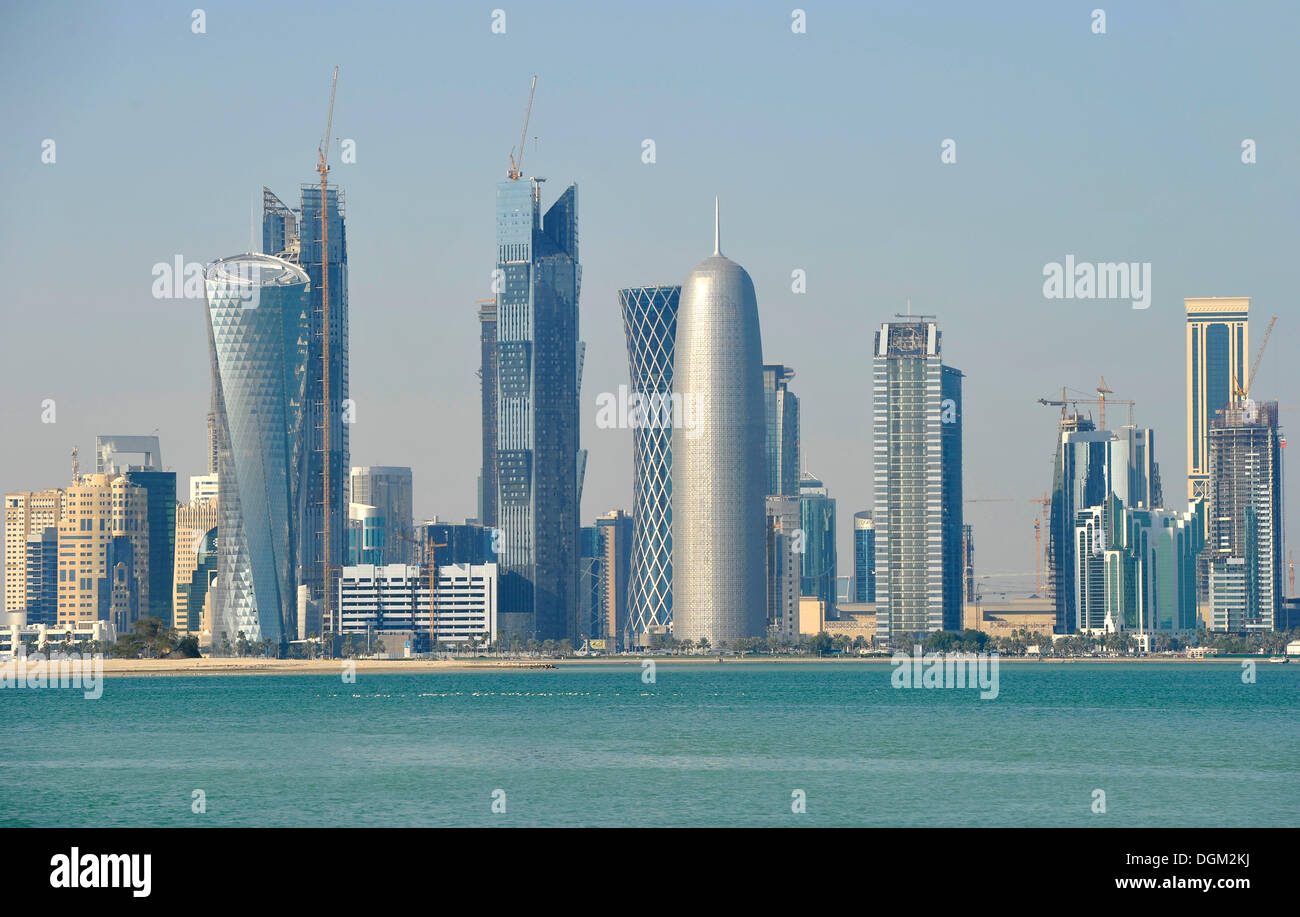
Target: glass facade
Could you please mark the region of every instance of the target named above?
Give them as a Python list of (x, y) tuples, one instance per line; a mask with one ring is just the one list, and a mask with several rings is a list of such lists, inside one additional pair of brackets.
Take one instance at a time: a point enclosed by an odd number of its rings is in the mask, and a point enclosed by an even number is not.
[[(627, 646), (654, 627), (664, 627), (672, 623), (672, 477), (671, 423), (656, 423), (633, 428), (633, 525), (630, 580), (628, 587), (627, 633), (621, 636)], [(619, 296), (628, 352), (631, 391), (671, 399), (674, 351), (681, 286), (650, 286), (619, 290)]]
[(763, 366), (763, 385), (766, 435), (765, 448), (767, 468), (767, 495), (797, 496), (800, 491), (799, 424), (799, 400), (789, 389), (788, 384), (795, 374), (791, 368), (776, 363)]
[(871, 510), (855, 513), (854, 520), (854, 588), (853, 601), (857, 603), (876, 603), (876, 572), (875, 568), (876, 536)]
[(213, 616), (213, 640), (221, 646), (223, 635), (233, 643), (241, 631), (250, 640), (268, 639), (281, 645), (296, 632), (295, 552), (298, 520), (296, 513), (303, 434), (303, 399), (307, 371), (309, 324), (308, 274), (295, 264), (268, 255), (243, 255), (210, 264), (206, 276), (209, 346), (216, 413), (221, 496), (219, 510), (218, 584)]
[(804, 533), (804, 552), (802, 563), (800, 596), (819, 598), (827, 617), (833, 617), (836, 606), (837, 557), (835, 540), (836, 522), (836, 501), (828, 496), (828, 490), (821, 481), (804, 472), (800, 481), (800, 505), (801, 527)]
[(577, 188), (570, 185), (542, 217), (539, 180), (500, 182), (497, 187), (497, 478), (497, 524), (500, 529), (500, 608), (505, 629), (540, 639), (575, 638), (578, 627), (578, 518), (583, 458), (579, 446), (580, 344), (578, 338), (581, 269), (578, 260)]

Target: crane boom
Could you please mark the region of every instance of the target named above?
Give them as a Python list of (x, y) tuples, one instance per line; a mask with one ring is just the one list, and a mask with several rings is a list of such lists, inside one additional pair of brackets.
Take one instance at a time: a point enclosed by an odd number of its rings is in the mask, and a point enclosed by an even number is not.
[(1262, 339), (1244, 385), (1238, 384), (1234, 393), (1240, 401), (1247, 397), (1260, 364), (1261, 360), (1278, 317), (1273, 316)]
[(521, 169), (527, 130), (530, 119), (537, 77), (533, 74), (523, 127), (521, 133), (521, 140), (518, 149), (519, 155), (517, 161), (513, 153), (509, 156), (511, 164), (507, 175), (510, 180), (517, 180), (522, 176)]

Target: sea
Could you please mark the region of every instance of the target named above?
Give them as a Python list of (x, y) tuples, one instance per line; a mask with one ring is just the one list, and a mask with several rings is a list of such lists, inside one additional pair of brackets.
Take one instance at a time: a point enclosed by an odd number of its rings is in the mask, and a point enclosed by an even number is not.
[(277, 675), (109, 677), (98, 700), (73, 689), (0, 689), (0, 826), (1090, 826), (1300, 826), (1300, 666), (1260, 661), (1251, 680), (1233, 663), (1002, 663), (996, 698), (981, 699), (978, 688), (895, 688), (889, 662), (739, 664), (563, 665), (557, 668), (399, 674)]

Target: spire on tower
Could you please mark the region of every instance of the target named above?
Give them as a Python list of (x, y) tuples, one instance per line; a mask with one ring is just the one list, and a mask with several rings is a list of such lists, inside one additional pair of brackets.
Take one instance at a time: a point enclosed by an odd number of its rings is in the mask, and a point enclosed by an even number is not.
[(715, 195), (715, 247), (714, 256), (721, 256), (720, 247), (720, 230), (719, 207), (719, 201), (717, 195)]

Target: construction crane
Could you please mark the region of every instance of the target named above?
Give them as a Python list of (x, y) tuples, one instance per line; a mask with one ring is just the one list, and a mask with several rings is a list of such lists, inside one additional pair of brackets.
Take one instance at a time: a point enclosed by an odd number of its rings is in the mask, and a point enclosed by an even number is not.
[(531, 114), (537, 76), (533, 74), (520, 142), (518, 149), (519, 157), (516, 161), (513, 149), (510, 155), (510, 166), (507, 176), (511, 181), (521, 179), (521, 169), (527, 130)]
[(438, 643), (436, 629), (436, 591), (438, 566), (436, 558), (436, 549), (447, 547), (447, 543), (435, 543), (432, 534), (428, 534), (426, 552), (429, 580), (430, 603), (429, 616), (430, 650), (436, 653)]
[(332, 551), (331, 432), (332, 421), (330, 351), (330, 281), (328, 217), (327, 204), (328, 155), (331, 144), (332, 121), (339, 68), (336, 64), (333, 73), (326, 131), (318, 148), (317, 170), (320, 177), (320, 208), (322, 267), (321, 271), (322, 305), (322, 452), (323, 456), (322, 499), (323, 536), (322, 555), (322, 621), (326, 632), (334, 633), (332, 585), (333, 576)]
[(1036, 581), (1035, 596), (1041, 595), (1042, 571), (1042, 563), (1044, 555), (1041, 548), (1041, 524), (1043, 517), (1047, 515), (1051, 502), (1051, 496), (1045, 491), (1042, 498), (1034, 498), (1029, 501), (1040, 505), (1039, 517), (1034, 520), (1035, 554), (1035, 571)]
[(1272, 332), (1278, 317), (1273, 316), (1262, 339), (1244, 385), (1234, 377), (1234, 397), (1238, 404), (1245, 402)]
[(1047, 406), (1056, 406), (1061, 408), (1062, 417), (1066, 415), (1065, 408), (1072, 405), (1076, 407), (1080, 404), (1099, 404), (1101, 408), (1099, 429), (1105, 429), (1105, 419), (1104, 408), (1107, 403), (1124, 404), (1128, 406), (1129, 412), (1129, 424), (1132, 426), (1135, 401), (1130, 400), (1106, 398), (1106, 396), (1114, 393), (1106, 387), (1104, 377), (1101, 384), (1096, 390), (1099, 398), (1071, 398), (1067, 396), (1067, 391), (1073, 391), (1062, 387), (1060, 399), (1051, 399), (1039, 398), (1038, 403)]

